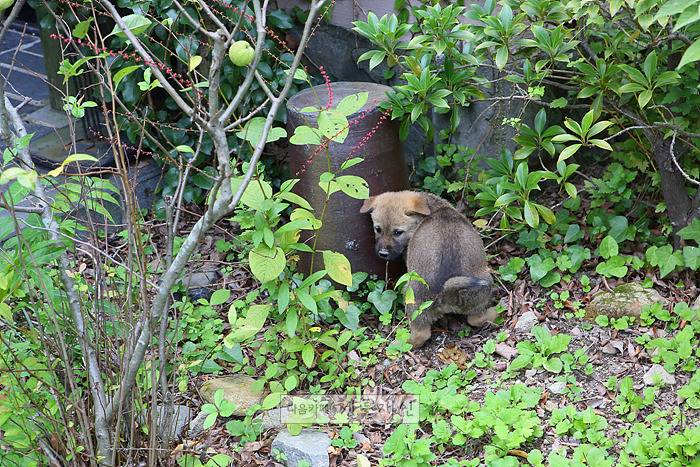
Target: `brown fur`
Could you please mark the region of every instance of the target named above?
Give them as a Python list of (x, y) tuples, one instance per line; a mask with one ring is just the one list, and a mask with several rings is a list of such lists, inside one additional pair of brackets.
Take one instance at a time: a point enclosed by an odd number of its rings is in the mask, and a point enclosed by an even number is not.
[(431, 324), (446, 314), (465, 314), (470, 325), (479, 326), (495, 319), (495, 312), (486, 309), (491, 296), (492, 279), (486, 260), (483, 242), (471, 223), (445, 200), (431, 194), (408, 191), (384, 193), (365, 200), (360, 212), (371, 214), (375, 229), (375, 250), (380, 257), (389, 260), (397, 260), (405, 254), (407, 269), (418, 273), (427, 282), (428, 287), (416, 281), (410, 283), (415, 292), (417, 303), (406, 307), (410, 318), (423, 301), (433, 300), (433, 305), (411, 321), (411, 337), (409, 341), (415, 347), (420, 347), (431, 337)]

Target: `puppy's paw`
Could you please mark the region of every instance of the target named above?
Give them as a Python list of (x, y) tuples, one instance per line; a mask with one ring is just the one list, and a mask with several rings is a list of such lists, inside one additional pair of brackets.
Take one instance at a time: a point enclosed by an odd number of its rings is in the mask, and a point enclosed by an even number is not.
[(410, 337), (407, 342), (412, 345), (413, 349), (416, 349), (422, 347), (426, 341), (430, 339), (431, 335), (431, 326), (426, 324), (420, 325), (413, 323), (410, 327), (411, 332)]
[(475, 327), (482, 327), (489, 323), (494, 324), (497, 317), (497, 313), (495, 307), (491, 307), (478, 314), (468, 315), (467, 320), (470, 326)]

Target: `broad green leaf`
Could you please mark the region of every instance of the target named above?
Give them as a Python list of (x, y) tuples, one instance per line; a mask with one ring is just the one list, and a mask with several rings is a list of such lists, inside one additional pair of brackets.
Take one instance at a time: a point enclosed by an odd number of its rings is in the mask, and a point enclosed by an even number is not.
[(86, 20), (77, 23), (72, 32), (72, 36), (81, 39), (83, 39), (87, 34), (90, 26), (93, 21), (92, 16)]
[[(142, 15), (138, 14), (132, 14), (123, 17), (124, 25), (136, 36), (138, 36), (146, 31), (152, 23), (149, 19)], [(125, 40), (126, 35), (118, 25), (115, 25), (113, 31), (108, 35), (115, 35)]]
[(694, 43), (689, 46), (684, 53), (676, 69), (681, 69), (684, 65), (696, 62), (696, 61), (700, 60), (700, 39), (697, 39)]
[(362, 162), (365, 159), (358, 157), (354, 158), (352, 158), (345, 161), (341, 164), (340, 168), (341, 170), (345, 170), (349, 168)]
[(321, 253), (323, 253), (324, 266), (327, 271), (329, 276), (335, 281), (348, 287), (352, 285), (352, 275), (350, 261), (341, 253), (325, 250)]
[(567, 159), (574, 155), (582, 145), (580, 143), (578, 144), (574, 144), (570, 146), (568, 146), (562, 150), (558, 159), (558, 161), (566, 160)]
[(123, 68), (119, 70), (114, 74), (112, 78), (114, 85), (114, 91), (116, 92), (120, 82), (129, 75), (136, 70), (141, 67), (138, 65), (132, 65)]
[(291, 144), (300, 145), (317, 145), (321, 144), (321, 134), (317, 129), (313, 128), (303, 125), (296, 127), (294, 133), (289, 140)]
[(687, 240), (692, 240), (700, 245), (700, 219), (696, 218), (695, 217), (689, 225), (679, 230), (678, 234), (682, 239)]
[(331, 140), (339, 143), (343, 143), (349, 132), (349, 124), (347, 118), (341, 113), (334, 111), (323, 111), (319, 113), (318, 120), (318, 129), (322, 135)]
[(188, 71), (190, 72), (197, 68), (202, 61), (202, 57), (198, 55), (193, 55), (195, 56), (190, 57), (188, 65)]
[[(254, 149), (262, 139), (263, 130), (267, 119), (263, 117), (255, 117), (246, 123), (243, 129), (236, 132), (236, 136), (241, 139), (248, 141)], [(276, 141), (287, 136), (287, 133), (285, 129), (280, 127), (271, 127), (267, 135), (266, 143)]]
[(508, 48), (505, 46), (500, 46), (497, 50), (495, 61), (496, 65), (499, 70), (503, 70), (507, 62), (508, 58)]
[(220, 289), (215, 291), (212, 295), (209, 300), (209, 304), (213, 306), (221, 305), (227, 301), (231, 295), (231, 291), (228, 289)]
[(359, 92), (361, 93), (354, 94), (347, 96), (341, 100), (335, 108), (335, 111), (347, 117), (358, 112), (365, 104), (367, 102), (369, 93), (367, 92)]
[(256, 335), (262, 329), (271, 310), (272, 306), (268, 304), (256, 304), (249, 307), (245, 318), (238, 318), (235, 325), (231, 327), (231, 332), (225, 339), (227, 346), (231, 346), (236, 343), (242, 342)]
[(335, 182), (341, 191), (347, 195), (355, 199), (367, 199), (369, 196), (369, 187), (367, 182), (362, 177), (351, 175), (342, 175), (335, 178)]
[[(256, 210), (262, 210), (264, 201), (271, 198), (273, 193), (272, 186), (264, 180), (254, 179), (249, 182), (241, 198), (241, 203)], [(237, 192), (243, 181), (243, 177), (236, 177), (231, 180), (231, 188), (234, 194)]]
[(251, 271), (258, 280), (263, 283), (276, 279), (283, 271), (286, 264), (286, 258), (283, 250), (279, 247), (270, 248), (263, 244), (259, 244), (255, 249), (251, 250), (248, 257)]
[(619, 253), (619, 249), (618, 244), (614, 237), (607, 235), (601, 242), (599, 248), (601, 256), (605, 259), (608, 259), (618, 255)]
[(302, 352), (302, 360), (304, 364), (307, 368), (313, 367), (315, 354), (313, 345), (310, 342), (304, 345)]

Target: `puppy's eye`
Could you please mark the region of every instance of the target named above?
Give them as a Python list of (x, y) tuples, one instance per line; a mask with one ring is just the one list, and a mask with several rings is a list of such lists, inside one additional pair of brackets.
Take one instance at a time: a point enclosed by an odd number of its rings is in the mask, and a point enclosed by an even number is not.
[(396, 237), (401, 236), (404, 232), (404, 231), (399, 229), (395, 229), (393, 232), (393, 235)]
[(380, 232), (381, 234), (381, 227), (377, 225), (377, 226), (374, 227), (375, 232), (379, 234)]

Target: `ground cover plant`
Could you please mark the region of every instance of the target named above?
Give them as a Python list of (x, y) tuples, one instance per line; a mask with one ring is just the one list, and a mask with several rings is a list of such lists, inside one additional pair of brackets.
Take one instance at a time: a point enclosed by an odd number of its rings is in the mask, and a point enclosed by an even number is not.
[[(277, 155), (296, 145), (310, 147), (315, 157), (330, 160), (331, 145), (344, 143), (368, 97), (365, 92), (334, 100), (331, 76), (322, 65), (303, 60), (306, 43), (335, 4), (324, 0), (287, 13), (260, 1), (48, 2), (44, 23), (58, 26), (52, 39), (64, 45), (65, 110), (78, 120), (96, 106), (103, 115), (116, 178), (96, 177), (87, 169), (96, 157), (68, 147), (66, 162), (46, 172), (36, 170), (29, 152), (31, 137), (11, 101), (5, 98), (3, 68), (0, 72), (0, 128), (5, 145), (1, 173), (0, 280), (0, 465), (287, 465), (291, 455), (276, 442), (280, 430), (302, 436), (310, 430), (327, 436), (330, 465), (435, 466), (691, 466), (700, 464), (700, 304), (697, 287), (700, 264), (700, 174), (697, 109), (700, 50), (700, 2), (515, 0), (482, 4), (396, 1), (394, 14), (367, 13), (353, 28), (371, 44), (357, 62), (384, 75), (394, 88), (381, 107), (400, 124), (400, 137), (423, 134), (426, 149), (414, 162), (413, 185), (453, 201), (481, 231), (495, 276), (497, 324), (482, 330), (438, 328), (424, 349), (410, 349), (404, 306), (413, 300), (410, 271), (395, 282), (354, 270), (342, 252), (317, 249), (313, 234), (328, 220), (327, 205), (333, 197), (364, 199), (370, 195), (366, 180), (347, 171), (364, 166), (361, 146), (335, 171), (330, 167), (316, 181), (326, 200), (319, 211), (293, 189), (298, 182)], [(512, 130), (513, 138), (495, 155), (460, 143), (457, 130), (475, 105), (497, 106), (506, 101), (521, 104), (517, 113), (489, 123)], [(166, 167), (162, 193), (152, 212), (140, 209), (134, 197), (128, 158), (147, 154)], [(317, 104), (305, 110), (318, 118), (288, 134), (284, 127), (284, 102), (296, 89), (321, 83)], [(381, 395), (390, 409), (323, 417), (330, 397), (358, 400), (367, 395)], [(90, 221), (76, 206), (109, 219), (119, 203), (125, 205), (124, 228), (108, 230)], [(199, 288), (189, 287), (195, 265), (215, 265), (216, 279)], [(16, 1), (4, 10), (0, 39), (24, 2)], [(71, 89), (69, 79), (87, 73), (98, 81), (86, 89)], [(320, 269), (312, 274), (296, 266), (301, 254), (312, 254)], [(166, 427), (186, 410), (193, 412), (182, 429), (170, 435)], [(284, 415), (287, 398), (311, 411)], [(295, 27), (302, 32), (294, 47), (281, 38)], [(234, 374), (233, 393), (215, 384)], [(403, 400), (416, 401), (407, 417)]]

